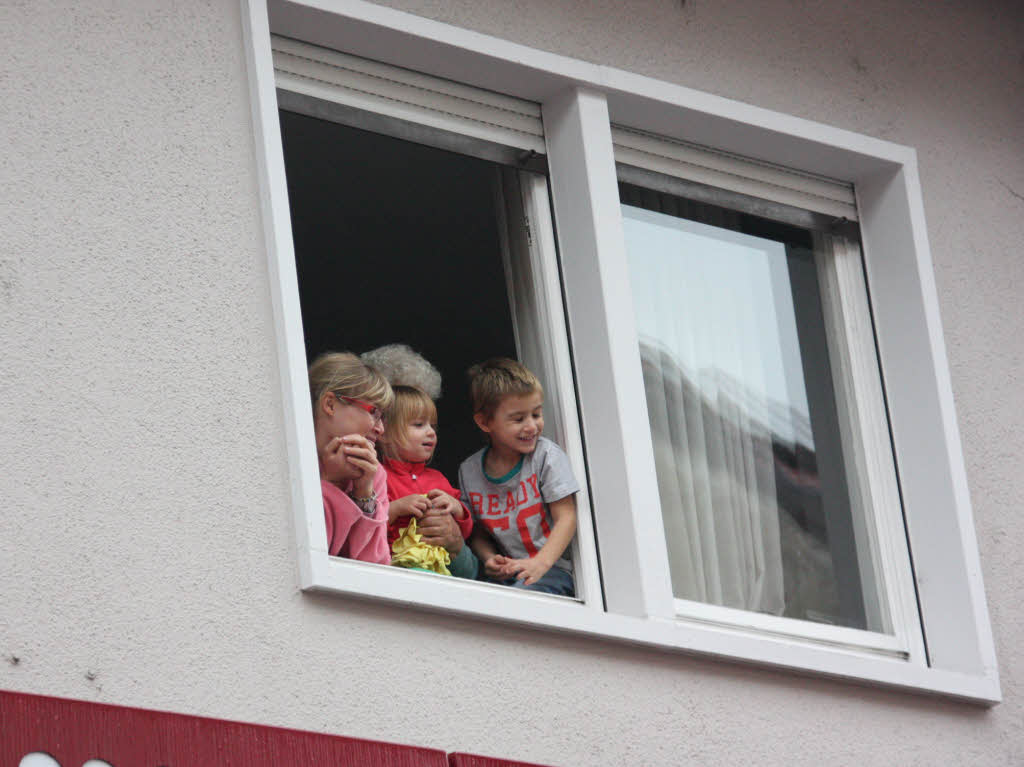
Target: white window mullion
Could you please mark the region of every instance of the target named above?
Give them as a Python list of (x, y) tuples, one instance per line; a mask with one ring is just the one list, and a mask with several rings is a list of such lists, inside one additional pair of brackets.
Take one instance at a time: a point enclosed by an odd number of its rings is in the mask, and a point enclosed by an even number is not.
[(545, 432), (566, 451), (581, 488), (576, 496), (577, 530), (573, 546), (574, 576), (577, 596), (591, 609), (604, 610), (589, 495), (582, 437), (577, 410), (570, 349), (565, 324), (561, 285), (546, 176), (505, 167), (501, 172), (501, 199), (498, 205), (499, 215), (507, 209), (509, 219), (517, 224), (501, 223), (508, 235), (503, 254), (519, 359), (540, 375), (545, 385)]
[(309, 398), (300, 304), (284, 162), (276, 97), (267, 8), (262, 2), (244, 3), (242, 18), (248, 59), (250, 96), (256, 145), (264, 150), (256, 153), (263, 223), (275, 323), (279, 369), (285, 413), (283, 421), (289, 461), (289, 482), (295, 514), (295, 543), (298, 553), (300, 580), (303, 588), (309, 588), (315, 583), (328, 547), (322, 514), (308, 514), (308, 509), (323, 510)]
[(998, 687), (998, 676), (973, 527), (972, 514), (944, 346), (939, 310), (924, 223), (914, 154), (910, 152), (898, 172), (868, 175), (857, 183), (858, 201), (864, 220), (862, 227), (867, 282), (871, 295), (880, 362), (884, 377), (907, 526), (930, 666), (956, 672), (988, 675)]
[(671, 617), (674, 611), (667, 557), (659, 510), (658, 492), (636, 336), (607, 106), (604, 95), (572, 88), (542, 106), (567, 305), (594, 502), (594, 510), (607, 610), (631, 616)]

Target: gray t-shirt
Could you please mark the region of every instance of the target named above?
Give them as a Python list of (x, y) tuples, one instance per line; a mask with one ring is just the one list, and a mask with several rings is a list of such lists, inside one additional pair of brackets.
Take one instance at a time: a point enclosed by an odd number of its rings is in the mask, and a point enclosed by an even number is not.
[[(567, 456), (559, 446), (541, 436), (534, 451), (524, 456), (519, 465), (506, 476), (497, 479), (486, 476), (484, 469), (485, 448), (472, 455), (460, 465), (459, 484), (463, 500), (469, 504), (475, 519), (487, 527), (505, 554), (513, 558), (533, 557), (547, 541), (553, 523), (548, 504), (578, 492), (579, 486), (575, 479)], [(568, 548), (555, 565), (572, 572), (570, 553)]]

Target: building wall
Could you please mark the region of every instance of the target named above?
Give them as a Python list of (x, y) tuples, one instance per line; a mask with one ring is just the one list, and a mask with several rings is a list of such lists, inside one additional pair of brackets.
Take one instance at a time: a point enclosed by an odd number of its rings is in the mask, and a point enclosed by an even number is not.
[(274, 336), (258, 198), (239, 5), (233, 0), (34, 1), (0, 6), (0, 128), (6, 144), (0, 155), (0, 337), (4, 356), (0, 372), (0, 562), (0, 688), (154, 708), (561, 764), (935, 764), (1007, 764), (1024, 760), (1020, 597), (1024, 438), (1024, 327), (1018, 298), (1024, 279), (1018, 247), (1024, 240), (1024, 17), (1015, 1), (963, 3), (646, 0), (562, 3), (500, 0), (392, 0), (389, 5), (536, 47), (629, 70), (916, 147), (950, 364), (1005, 700), (992, 709), (609, 643), (426, 614), (298, 590)]

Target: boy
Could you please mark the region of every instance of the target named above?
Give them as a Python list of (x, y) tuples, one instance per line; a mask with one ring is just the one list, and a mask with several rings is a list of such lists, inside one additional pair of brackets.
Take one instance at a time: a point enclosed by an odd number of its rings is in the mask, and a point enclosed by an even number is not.
[(565, 453), (556, 444), (541, 436), (543, 428), (543, 390), (537, 378), (521, 364), (508, 358), (496, 358), (469, 368), (470, 392), (476, 425), (487, 435), (490, 445), (466, 459), (459, 470), (459, 486), (471, 506), (477, 525), (469, 541), (490, 580), (533, 591), (574, 596), (572, 563), (567, 550), (576, 530), (575, 495), (579, 489)]

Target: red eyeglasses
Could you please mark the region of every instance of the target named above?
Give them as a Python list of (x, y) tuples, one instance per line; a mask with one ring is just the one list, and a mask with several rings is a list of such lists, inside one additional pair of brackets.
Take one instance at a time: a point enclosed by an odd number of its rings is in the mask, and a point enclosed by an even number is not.
[(364, 400), (359, 399), (336, 394), (335, 396), (349, 404), (353, 405), (362, 409), (368, 413), (372, 418), (375, 424), (383, 422), (383, 413), (378, 407)]

